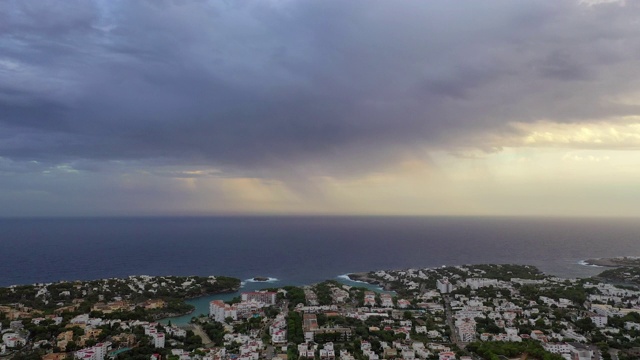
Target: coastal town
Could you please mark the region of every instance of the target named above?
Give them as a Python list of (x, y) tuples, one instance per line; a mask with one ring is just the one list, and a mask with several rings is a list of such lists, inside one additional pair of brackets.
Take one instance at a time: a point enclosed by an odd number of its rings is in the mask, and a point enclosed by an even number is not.
[(533, 266), (494, 264), (379, 271), (351, 274), (348, 282), (332, 280), (308, 286), (284, 286), (244, 292), (231, 301), (212, 300), (207, 314), (193, 316), (190, 324), (177, 326), (161, 319), (188, 313), (193, 309), (183, 301), (191, 297), (238, 291), (240, 280), (223, 277), (162, 277), (140, 276), (121, 279), (14, 286), (0, 289), (0, 359), (91, 360), (120, 359), (175, 360), (201, 360), (318, 359), (322, 360), (435, 359), (441, 360), (520, 359), (561, 360), (640, 359), (640, 293), (634, 284), (634, 268), (616, 268), (617, 282), (611, 282), (606, 276), (583, 279), (564, 279), (543, 274)]

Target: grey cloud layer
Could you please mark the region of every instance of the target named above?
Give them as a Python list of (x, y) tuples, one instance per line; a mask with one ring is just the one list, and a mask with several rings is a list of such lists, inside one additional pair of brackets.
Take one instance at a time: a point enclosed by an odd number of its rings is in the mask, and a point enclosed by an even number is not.
[(576, 122), (596, 118), (637, 114), (639, 107), (602, 101), (606, 96), (640, 91), (637, 76), (640, 48), (637, 20), (640, 9), (635, 3), (589, 6), (577, 1), (545, 1), (541, 2), (485, 1), (481, 2), (297, 1), (268, 1), (92, 1), (9, 1), (0, 3), (0, 156), (11, 159), (62, 162), (78, 160), (138, 160), (162, 158), (174, 163), (208, 164), (247, 171), (309, 163), (332, 168), (352, 157), (365, 168), (393, 160), (395, 155), (425, 146), (444, 148), (465, 145), (484, 147), (475, 135), (487, 131), (508, 131), (507, 122), (546, 119), (561, 122)]

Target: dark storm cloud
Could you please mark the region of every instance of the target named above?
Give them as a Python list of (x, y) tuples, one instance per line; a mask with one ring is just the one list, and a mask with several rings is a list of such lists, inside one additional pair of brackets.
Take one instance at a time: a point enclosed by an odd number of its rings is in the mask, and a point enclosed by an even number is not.
[(506, 131), (508, 122), (546, 119), (567, 122), (637, 113), (638, 108), (600, 102), (605, 95), (635, 91), (640, 45), (636, 22), (640, 10), (634, 3), (589, 6), (577, 1), (552, 1), (527, 3), (509, 1), (459, 2), (315, 1), (92, 1), (59, 2), (11, 1), (0, 5), (0, 157), (48, 162), (165, 159), (166, 163), (207, 164), (245, 171), (318, 164), (319, 168), (370, 168), (422, 147), (485, 146), (474, 135), (486, 131)]

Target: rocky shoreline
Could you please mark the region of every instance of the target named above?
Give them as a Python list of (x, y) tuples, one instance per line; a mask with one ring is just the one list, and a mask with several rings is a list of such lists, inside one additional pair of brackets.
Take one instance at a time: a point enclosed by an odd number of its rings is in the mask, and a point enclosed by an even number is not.
[(351, 273), (346, 276), (352, 281), (358, 282), (362, 282), (377, 286), (380, 286), (383, 290), (388, 291), (392, 290), (388, 284), (380, 281), (380, 280), (372, 277), (366, 272), (362, 272), (358, 273)]
[(614, 257), (610, 258), (602, 258), (588, 259), (583, 262), (587, 265), (609, 267), (623, 267), (627, 266), (636, 267), (640, 267), (640, 258), (636, 257)]

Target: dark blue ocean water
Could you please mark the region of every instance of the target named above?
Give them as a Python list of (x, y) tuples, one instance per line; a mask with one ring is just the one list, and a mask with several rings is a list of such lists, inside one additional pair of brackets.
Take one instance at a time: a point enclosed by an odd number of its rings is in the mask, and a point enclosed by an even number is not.
[(577, 264), (581, 259), (625, 255), (640, 256), (640, 222), (636, 219), (600, 219), (397, 217), (205, 217), (201, 218), (95, 218), (73, 219), (0, 219), (0, 286), (54, 281), (128, 276), (134, 274), (165, 275), (228, 275), (245, 279), (260, 275), (278, 278), (281, 284), (306, 284), (332, 278), (348, 272), (477, 263), (514, 263), (535, 265), (547, 273), (570, 277), (592, 275), (602, 270)]

